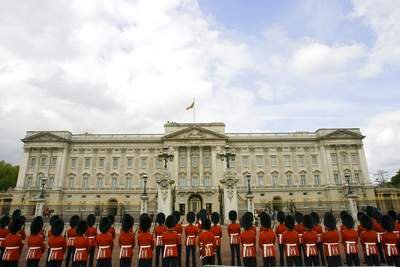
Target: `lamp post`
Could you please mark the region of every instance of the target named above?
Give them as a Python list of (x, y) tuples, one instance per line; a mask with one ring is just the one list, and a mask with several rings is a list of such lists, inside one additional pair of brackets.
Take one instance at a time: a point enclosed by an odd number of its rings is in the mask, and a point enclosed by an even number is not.
[(349, 208), (354, 220), (358, 219), (357, 218), (357, 202), (356, 204), (357, 195), (352, 191), (351, 186), (351, 174), (349, 170), (345, 170), (344, 172), (345, 180), (347, 184), (347, 196), (349, 204)]
[(229, 169), (230, 167), (230, 161), (234, 161), (235, 159), (236, 154), (232, 153), (231, 150), (230, 146), (226, 145), (225, 148), (225, 153), (223, 154), (218, 154), (217, 157), (222, 161), (226, 160), (226, 168)]
[(247, 203), (247, 210), (253, 213), (254, 213), (254, 205), (253, 200), (254, 196), (252, 192), (251, 191), (250, 185), (251, 179), (251, 174), (247, 172), (246, 177), (248, 188), (248, 192), (246, 193)]
[(248, 190), (247, 194), (252, 194), (250, 185), (251, 179), (251, 174), (247, 173), (249, 174), (246, 174), (247, 186), (248, 184)]
[(353, 194), (353, 192), (352, 192), (350, 183), (351, 181), (351, 177), (349, 173), (345, 173), (345, 180), (347, 184), (348, 188), (348, 194)]
[(47, 180), (47, 178), (46, 177), (42, 177), (40, 178), (41, 182), (41, 187), (40, 192), (37, 199), (35, 211), (35, 216), (43, 216), (43, 211), (45, 200), (45, 187)]
[(146, 189), (147, 185), (147, 181), (148, 177), (146, 174), (143, 174), (141, 178), (142, 180), (143, 178), (144, 189), (143, 187), (143, 192), (141, 196), (141, 213), (147, 213), (147, 205), (148, 197)]
[(169, 149), (168, 147), (164, 147), (163, 150), (163, 152), (157, 156), (159, 160), (163, 160), (164, 162), (164, 168), (167, 169), (167, 163), (168, 161), (172, 161), (174, 157), (174, 155), (169, 153), (168, 151)]

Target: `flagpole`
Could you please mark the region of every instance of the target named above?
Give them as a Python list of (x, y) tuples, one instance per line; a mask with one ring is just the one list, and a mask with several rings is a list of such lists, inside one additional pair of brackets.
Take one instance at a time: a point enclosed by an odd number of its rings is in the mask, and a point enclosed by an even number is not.
[(195, 124), (195, 108), (196, 110), (195, 98), (193, 98), (194, 107), (193, 108), (193, 121)]

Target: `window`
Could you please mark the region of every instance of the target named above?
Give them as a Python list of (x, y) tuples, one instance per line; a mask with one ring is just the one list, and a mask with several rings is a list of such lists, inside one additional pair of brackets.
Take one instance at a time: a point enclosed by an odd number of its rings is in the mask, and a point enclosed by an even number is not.
[(96, 186), (96, 188), (102, 188), (103, 186), (103, 178), (101, 177), (97, 177)]
[(52, 188), (54, 185), (54, 177), (50, 177), (48, 181), (48, 188)]
[(57, 164), (57, 157), (52, 157), (51, 164), (52, 167), (55, 167)]
[(112, 177), (112, 187), (113, 189), (117, 188), (117, 177)]
[(278, 175), (274, 174), (272, 177), (272, 182), (273, 186), (277, 186), (278, 184)]
[(181, 168), (185, 168), (186, 166), (186, 157), (184, 156), (180, 156), (179, 161), (179, 167)]
[(47, 157), (41, 157), (40, 162), (40, 164), (42, 167), (47, 165)]
[(82, 188), (84, 189), (88, 189), (88, 177), (86, 176), (84, 176), (82, 182)]
[(211, 160), (210, 162), (210, 157), (209, 156), (205, 156), (203, 160), (203, 163), (204, 167), (209, 168), (211, 164), (210, 165)]
[(85, 169), (89, 169), (90, 168), (91, 160), (90, 158), (85, 158)]
[(305, 186), (306, 184), (306, 176), (307, 175), (303, 174), (300, 176), (300, 180), (301, 186)]
[(271, 165), (272, 167), (276, 167), (277, 165), (277, 160), (275, 155), (273, 156), (271, 156)]
[(333, 165), (337, 165), (337, 154), (335, 153), (331, 153), (331, 161)]
[(77, 160), (76, 158), (72, 158), (71, 161), (71, 168), (74, 168), (72, 169), (76, 168), (76, 164)]
[(75, 184), (73, 183), (75, 183), (74, 178), (75, 177), (70, 177), (69, 180), (69, 188), (74, 188)]
[(287, 167), (291, 166), (290, 157), (289, 155), (284, 155), (284, 166)]
[(243, 168), (248, 168), (249, 166), (249, 157), (247, 156), (242, 156), (242, 164)]
[(349, 163), (348, 162), (348, 158), (347, 153), (343, 153), (341, 154), (342, 160), (342, 162), (345, 164)]
[(298, 155), (297, 158), (299, 168), (300, 167), (304, 167), (304, 155)]
[(356, 183), (359, 183), (360, 179), (360, 175), (359, 172), (355, 172), (354, 174), (354, 178)]
[(162, 160), (157, 157), (155, 159), (155, 165), (156, 169), (158, 169), (162, 168)]
[(352, 162), (353, 164), (357, 164), (358, 162), (358, 157), (356, 153), (352, 153), (351, 156)]
[(192, 163), (191, 161), (192, 167), (198, 167), (198, 158), (199, 160), (198, 156), (192, 156)]
[(320, 185), (320, 176), (321, 175), (317, 174), (315, 176), (314, 174), (315, 184), (316, 185)]
[(119, 158), (115, 157), (114, 159), (113, 157), (113, 169), (117, 169), (118, 167), (119, 162)]
[(100, 158), (99, 161), (99, 168), (102, 169), (104, 168), (104, 164), (105, 160), (104, 158)]
[(143, 169), (147, 169), (147, 159), (148, 158), (144, 157), (142, 158), (141, 159), (141, 168)]
[(210, 175), (205, 175), (204, 178), (204, 185), (207, 186), (211, 186), (211, 179)]
[(334, 183), (336, 184), (340, 184), (339, 173), (338, 172), (334, 172)]
[(30, 166), (32, 166), (32, 167), (36, 166), (36, 158), (34, 157), (32, 157), (30, 161)]
[(132, 179), (129, 175), (127, 178), (126, 176), (126, 186), (125, 184), (126, 188), (132, 188)]
[(179, 185), (182, 186), (186, 186), (186, 176), (185, 175), (181, 175), (179, 178)]
[(287, 184), (288, 186), (292, 185), (292, 176), (291, 175), (287, 175)]
[(28, 177), (27, 182), (27, 187), (31, 187), (32, 185), (32, 177)]
[(313, 155), (311, 156), (312, 160), (312, 165), (318, 165), (318, 159), (317, 155)]
[(198, 176), (197, 175), (193, 175), (192, 178), (192, 184), (190, 185), (194, 186), (198, 186)]
[(264, 177), (262, 174), (259, 174), (258, 177), (258, 184), (259, 186), (263, 186), (265, 184)]
[(256, 157), (256, 163), (257, 167), (262, 167), (263, 165), (263, 156), (259, 155), (257, 156)]
[(132, 158), (128, 158), (127, 161), (127, 168), (131, 169), (133, 166), (133, 159)]

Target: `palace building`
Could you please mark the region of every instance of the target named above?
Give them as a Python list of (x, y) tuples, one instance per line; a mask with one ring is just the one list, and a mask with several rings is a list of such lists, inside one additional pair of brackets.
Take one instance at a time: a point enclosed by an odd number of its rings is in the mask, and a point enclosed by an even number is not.
[[(23, 157), (16, 187), (13, 192), (12, 208), (22, 208), (27, 215), (34, 213), (36, 201), (41, 189), (42, 177), (47, 178), (44, 190), (45, 207), (66, 214), (79, 213), (86, 215), (90, 213), (102, 214), (107, 213), (118, 215), (128, 212), (136, 215), (140, 212), (142, 195), (145, 189), (148, 196), (148, 213), (156, 213), (160, 196), (156, 181), (166, 171), (171, 179), (171, 209), (179, 210), (183, 213), (204, 209), (223, 213), (226, 206), (222, 181), (228, 170), (237, 180), (234, 191), (238, 212), (246, 211), (246, 197), (249, 189), (253, 196), (254, 209), (283, 210), (308, 210), (325, 211), (329, 209), (336, 211), (346, 209), (346, 198), (349, 185), (357, 198), (357, 206), (375, 204), (374, 188), (370, 182), (363, 144), (363, 136), (358, 128), (336, 129), (319, 129), (314, 132), (265, 133), (225, 133), (225, 123), (177, 123), (169, 122), (164, 125), (164, 133), (156, 134), (74, 134), (68, 131), (28, 131), (23, 139)], [(230, 169), (220, 155), (226, 153), (228, 149), (236, 158), (230, 161)], [(164, 152), (172, 155), (166, 163), (158, 156)], [(246, 177), (250, 177), (249, 184)]]

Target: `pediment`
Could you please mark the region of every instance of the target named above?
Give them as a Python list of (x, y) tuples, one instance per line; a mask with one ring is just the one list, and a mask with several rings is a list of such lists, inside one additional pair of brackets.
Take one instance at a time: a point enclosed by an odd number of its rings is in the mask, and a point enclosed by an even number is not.
[(342, 129), (344, 130), (336, 130), (332, 132), (321, 137), (321, 138), (326, 139), (363, 139), (365, 136), (362, 135), (348, 130)]
[(24, 143), (29, 142), (68, 142), (69, 140), (54, 134), (50, 132), (41, 132), (34, 134), (23, 139), (22, 140)]
[(189, 140), (219, 140), (228, 138), (225, 135), (218, 133), (212, 131), (201, 127), (193, 126), (194, 127), (189, 127), (167, 135), (162, 138), (165, 140), (188, 139)]

